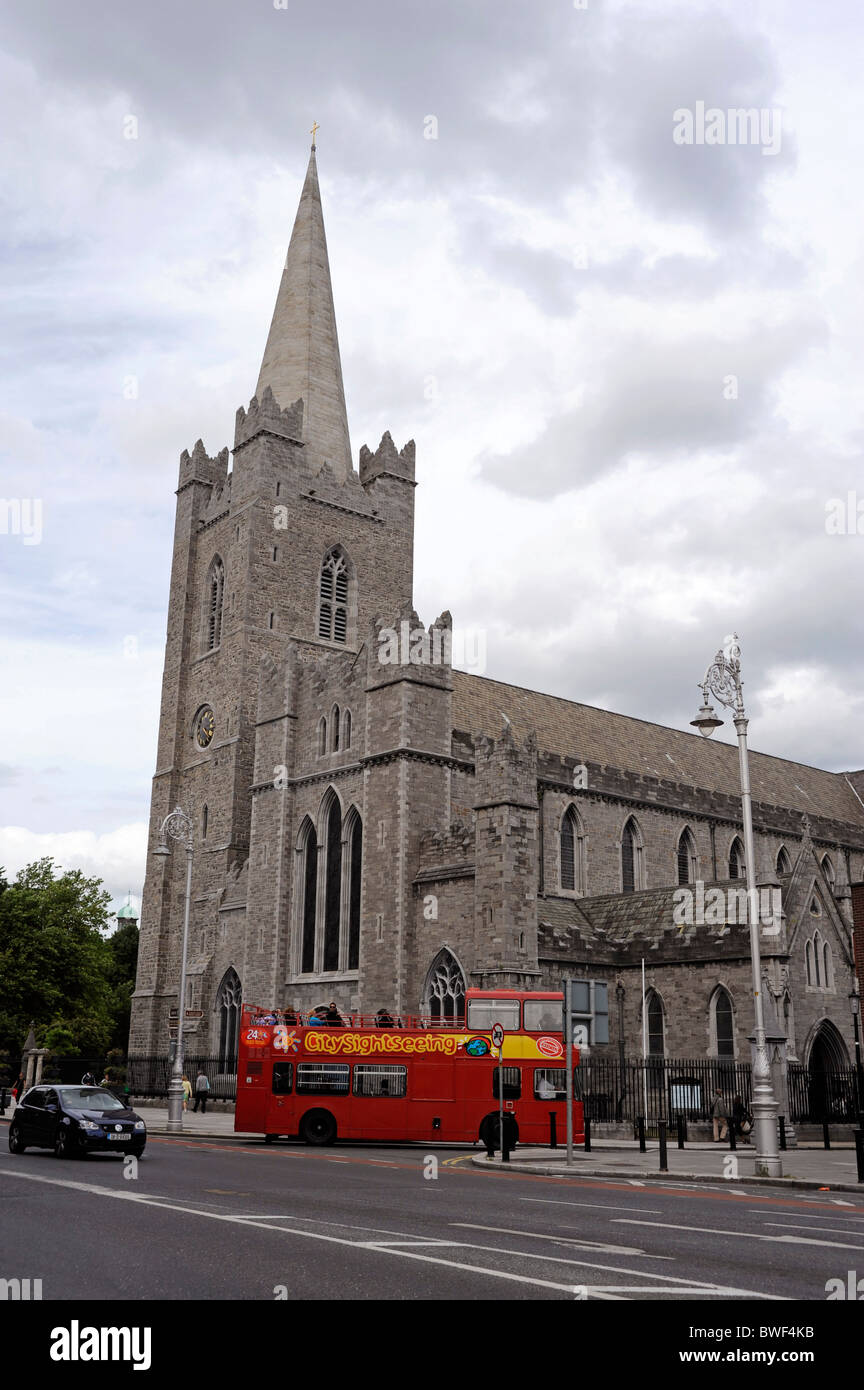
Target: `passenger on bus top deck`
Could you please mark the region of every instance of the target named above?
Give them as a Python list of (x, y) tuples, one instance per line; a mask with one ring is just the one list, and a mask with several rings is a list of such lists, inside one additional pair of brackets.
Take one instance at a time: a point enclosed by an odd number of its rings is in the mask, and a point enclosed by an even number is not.
[(343, 1019), (337, 1007), (335, 1001), (331, 1001), (325, 1015), (325, 1022), (330, 1026), (343, 1026)]
[(392, 1016), (386, 1009), (382, 1008), (377, 1013), (375, 1019), (375, 1026), (379, 1028), (392, 1028), (394, 1025), (394, 1020)]
[(326, 1022), (326, 1017), (327, 1011), (326, 1006), (318, 1006), (318, 1007), (309, 1014), (308, 1019), (308, 1026), (324, 1026)]

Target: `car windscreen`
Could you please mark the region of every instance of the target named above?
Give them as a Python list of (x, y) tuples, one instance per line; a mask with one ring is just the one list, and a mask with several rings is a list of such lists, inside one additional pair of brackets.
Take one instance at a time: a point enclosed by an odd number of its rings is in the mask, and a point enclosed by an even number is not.
[(68, 1108), (79, 1110), (93, 1110), (97, 1111), (116, 1110), (122, 1110), (127, 1107), (112, 1094), (105, 1090), (89, 1088), (63, 1090), (63, 1100)]

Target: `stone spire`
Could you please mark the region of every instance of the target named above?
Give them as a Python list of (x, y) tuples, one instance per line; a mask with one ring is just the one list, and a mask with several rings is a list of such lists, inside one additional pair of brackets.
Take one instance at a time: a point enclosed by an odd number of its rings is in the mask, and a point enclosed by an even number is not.
[(283, 409), (302, 397), (304, 409), (303, 437), (312, 466), (328, 463), (337, 478), (343, 481), (351, 470), (351, 453), (332, 289), (316, 161), (316, 147), (313, 143), (256, 389), (259, 400), (268, 385)]

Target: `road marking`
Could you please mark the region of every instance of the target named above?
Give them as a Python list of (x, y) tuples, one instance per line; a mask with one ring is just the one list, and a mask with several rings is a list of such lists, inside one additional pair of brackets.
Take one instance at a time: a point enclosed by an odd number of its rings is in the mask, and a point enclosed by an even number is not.
[(639, 1248), (626, 1247), (601, 1241), (583, 1240), (571, 1237), (489, 1226), (464, 1222), (450, 1222), (453, 1227), (484, 1231), (496, 1234), (511, 1234), (519, 1237), (552, 1241), (559, 1244), (564, 1244), (597, 1253), (628, 1255), (654, 1259), (673, 1260), (674, 1256), (660, 1255), (649, 1255)]
[[(112, 1189), (66, 1179), (52, 1178), (37, 1174), (4, 1168), (3, 1175), (20, 1179), (159, 1208), (231, 1224), (242, 1224), (246, 1230), (250, 1225), (262, 1230), (298, 1236), (356, 1249), (365, 1248), (370, 1251), (442, 1266), (448, 1269), (551, 1289), (573, 1295), (573, 1282), (562, 1283), (426, 1255), (418, 1251), (360, 1242), (296, 1228), (273, 1227), (261, 1221), (169, 1203), (150, 1195)], [(480, 1252), (504, 1254), (512, 1258), (537, 1259), (564, 1265), (601, 1269), (608, 1273), (627, 1274), (641, 1278), (662, 1278), (669, 1287), (666, 1291), (675, 1294), (681, 1284), (689, 1286), (689, 1281), (673, 1276), (664, 1276), (625, 1267), (610, 1266), (593, 1261), (515, 1251), (466, 1243), (462, 1248)], [(705, 1284), (705, 1293), (751, 1298), (769, 1301), (788, 1301), (784, 1296), (767, 1294), (763, 1292)]]
[(765, 1222), (766, 1226), (789, 1230), (795, 1229), (808, 1231), (811, 1234), (833, 1233), (847, 1235), (860, 1235), (864, 1236), (864, 1232), (851, 1232), (842, 1228), (820, 1227), (815, 1228), (802, 1226), (797, 1223)]
[(775, 1236), (738, 1230), (729, 1230), (713, 1228), (704, 1228), (665, 1222), (661, 1223), (648, 1222), (626, 1218), (612, 1218), (613, 1224), (627, 1224), (643, 1226), (651, 1226), (691, 1232), (723, 1235), (733, 1238), (750, 1238), (768, 1242), (822, 1246), (829, 1248), (864, 1250), (864, 1245), (850, 1245), (842, 1243), (828, 1242), (801, 1236)]
[(563, 1199), (549, 1199), (521, 1198), (520, 1201), (534, 1203), (564, 1205), (575, 1207), (598, 1209), (607, 1211), (622, 1210), (629, 1212), (641, 1214), (662, 1214), (661, 1209), (644, 1209), (597, 1204), (567, 1201)]
[[(825, 1214), (798, 1212), (801, 1220), (823, 1221), (836, 1219), (835, 1213)], [(765, 1209), (763, 1208), (758, 1210), (754, 1209), (750, 1209), (751, 1214), (758, 1214), (761, 1216), (766, 1214)], [(850, 1216), (846, 1219), (850, 1221), (864, 1221), (864, 1215), (860, 1216)]]

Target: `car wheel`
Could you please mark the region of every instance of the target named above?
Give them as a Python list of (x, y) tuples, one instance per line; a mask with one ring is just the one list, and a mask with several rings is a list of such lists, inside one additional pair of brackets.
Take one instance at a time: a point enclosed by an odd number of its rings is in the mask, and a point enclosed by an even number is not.
[(11, 1153), (16, 1154), (25, 1152), (27, 1146), (23, 1141), (21, 1131), (19, 1126), (13, 1122), (10, 1126), (8, 1136), (8, 1145)]
[[(500, 1138), (500, 1121), (498, 1113), (493, 1113), (486, 1116), (481, 1123), (479, 1133), (480, 1140), (487, 1148), (491, 1145), (496, 1151), (501, 1149)], [(517, 1122), (511, 1113), (505, 1111), (504, 1120), (504, 1128), (508, 1141), (508, 1146), (511, 1150), (517, 1144), (519, 1134)]]
[(54, 1153), (56, 1157), (60, 1159), (71, 1158), (73, 1155), (71, 1137), (68, 1130), (62, 1126), (57, 1129), (54, 1141)]
[(300, 1136), (305, 1143), (314, 1146), (324, 1146), (332, 1144), (336, 1140), (337, 1130), (336, 1120), (330, 1112), (322, 1109), (309, 1111), (303, 1118), (300, 1127)]

